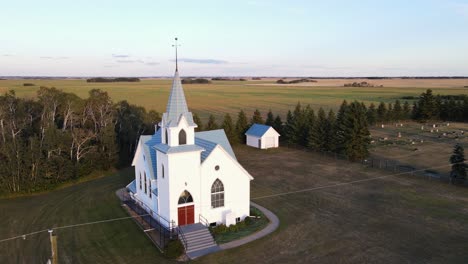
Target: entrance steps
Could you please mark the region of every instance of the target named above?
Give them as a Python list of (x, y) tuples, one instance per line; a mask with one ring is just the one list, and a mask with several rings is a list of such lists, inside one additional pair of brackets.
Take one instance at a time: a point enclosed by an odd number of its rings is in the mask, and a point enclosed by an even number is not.
[(207, 227), (199, 223), (188, 225), (179, 227), (184, 236), (185, 241), (181, 240), (186, 250), (186, 255), (191, 259), (192, 259), (211, 253), (221, 250), (219, 246), (217, 245)]

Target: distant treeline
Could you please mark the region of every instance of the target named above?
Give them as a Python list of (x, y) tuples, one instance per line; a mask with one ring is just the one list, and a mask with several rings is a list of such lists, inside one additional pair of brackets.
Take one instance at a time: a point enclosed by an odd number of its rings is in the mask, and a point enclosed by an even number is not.
[(140, 82), (140, 78), (126, 77), (110, 78), (106, 78), (98, 77), (96, 78), (92, 78), (85, 80), (89, 83), (90, 82), (104, 82), (102, 83), (111, 82)]
[(307, 82), (318, 82), (315, 80), (304, 78), (295, 80), (287, 81), (286, 81), (282, 79), (277, 80), (276, 83), (281, 84), (293, 84)]
[(37, 100), (18, 98), (13, 90), (0, 97), (0, 193), (25, 193), (49, 189), (57, 184), (88, 175), (94, 171), (129, 165), (140, 135), (154, 133), (154, 125), (160, 121), (160, 114), (154, 111), (147, 112), (144, 108), (128, 104), (125, 100), (115, 104), (106, 92), (95, 89), (90, 91), (88, 99), (82, 99), (74, 94), (63, 92), (54, 88), (41, 87), (37, 93)]
[(33, 83), (23, 83), (23, 86), (35, 86), (35, 84)]
[(184, 84), (208, 84), (212, 82), (207, 79), (201, 78), (191, 79), (193, 78), (186, 78), (181, 81), (183, 85)]
[(213, 77), (215, 78), (211, 78), (211, 80), (216, 81), (246, 81), (246, 79), (242, 78), (234, 78), (218, 77)]
[[(344, 84), (344, 87), (375, 87), (375, 85), (364, 81), (365, 82), (358, 82), (348, 83)], [(383, 85), (378, 86), (381, 87), (383, 87)]]

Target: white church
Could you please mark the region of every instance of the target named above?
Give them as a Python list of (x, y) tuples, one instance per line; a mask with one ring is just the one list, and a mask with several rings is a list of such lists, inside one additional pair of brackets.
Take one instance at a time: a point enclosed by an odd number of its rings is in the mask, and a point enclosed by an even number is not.
[(175, 72), (166, 111), (163, 116), (154, 135), (141, 136), (137, 148), (132, 164), (135, 168), (135, 179), (127, 187), (131, 197), (156, 218), (161, 217), (168, 222), (173, 222), (178, 226), (182, 226), (202, 222), (206, 222), (211, 225), (224, 224), (230, 225), (242, 220), (250, 214), (250, 181), (254, 179), (238, 162), (223, 129), (200, 132), (194, 132), (197, 126), (194, 122), (192, 114), (188, 109), (177, 67)]

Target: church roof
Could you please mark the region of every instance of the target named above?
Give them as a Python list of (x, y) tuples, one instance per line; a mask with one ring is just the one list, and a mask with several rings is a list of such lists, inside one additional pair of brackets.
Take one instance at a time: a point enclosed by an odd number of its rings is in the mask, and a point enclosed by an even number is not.
[(195, 133), (195, 144), (199, 145), (205, 149), (201, 154), (202, 158), (202, 162), (210, 155), (212, 151), (217, 145), (221, 145), (224, 150), (229, 153), (231, 157), (235, 160), (237, 160), (235, 155), (225, 133), (224, 129), (217, 129), (219, 130), (204, 131)]
[(184, 145), (172, 147), (161, 143), (161, 130), (159, 130), (153, 135), (142, 135), (140, 138), (143, 149), (143, 153), (147, 162), (150, 172), (151, 179), (157, 179), (157, 167), (156, 169), (157, 159), (156, 150), (166, 153), (174, 153), (190, 151), (201, 151), (201, 163), (209, 156), (217, 145), (219, 145), (235, 160), (237, 160), (233, 150), (223, 129), (199, 132), (195, 132), (195, 145)]
[[(253, 124), (247, 131), (245, 134), (246, 135), (257, 137), (261, 137), (272, 127), (270, 126), (259, 124)], [(276, 130), (275, 131), (276, 133)]]
[(153, 135), (144, 135), (140, 136), (140, 140), (142, 141), (143, 151), (145, 156), (146, 157), (144, 158), (149, 160), (148, 165), (150, 171), (150, 175), (152, 179), (157, 179), (156, 160), (156, 152), (153, 146), (161, 143), (161, 130), (159, 130)]
[(167, 104), (166, 113), (164, 113), (163, 118), (165, 122), (166, 126), (172, 127), (177, 126), (180, 120), (181, 116), (185, 117), (189, 125), (190, 126), (194, 126), (193, 118), (192, 113), (188, 111), (188, 108), (184, 93), (179, 74), (177, 69), (173, 79), (172, 87), (170, 92), (169, 99)]
[(135, 194), (136, 194), (136, 180), (133, 180), (133, 181), (125, 187), (131, 192)]

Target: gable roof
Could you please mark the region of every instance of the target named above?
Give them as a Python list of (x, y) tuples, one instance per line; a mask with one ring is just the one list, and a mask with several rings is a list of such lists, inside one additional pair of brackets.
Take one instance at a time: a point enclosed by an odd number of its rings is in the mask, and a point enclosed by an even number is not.
[(245, 134), (246, 135), (258, 137), (262, 137), (270, 128), (274, 130), (279, 136), (279, 133), (278, 133), (270, 126), (259, 124), (253, 124), (247, 131)]
[(144, 135), (140, 136), (140, 142), (145, 159), (150, 171), (150, 175), (153, 180), (158, 178), (156, 165), (157, 163), (157, 159), (156, 150), (166, 153), (175, 153), (189, 151), (201, 151), (201, 163), (207, 158), (218, 145), (222, 147), (232, 158), (233, 160), (238, 161), (223, 129), (199, 132), (195, 132), (195, 145), (186, 145), (171, 147), (165, 144), (162, 144), (161, 135), (162, 132), (160, 128), (154, 135)]
[(204, 131), (195, 133), (195, 144), (201, 146), (206, 150), (201, 153), (202, 158), (202, 162), (210, 155), (212, 151), (216, 146), (216, 145), (220, 145), (233, 159), (237, 161), (236, 157), (227, 137), (223, 129), (217, 129), (219, 130)]

